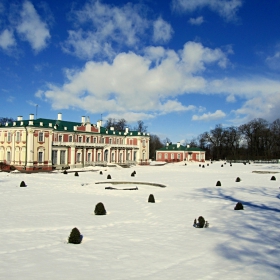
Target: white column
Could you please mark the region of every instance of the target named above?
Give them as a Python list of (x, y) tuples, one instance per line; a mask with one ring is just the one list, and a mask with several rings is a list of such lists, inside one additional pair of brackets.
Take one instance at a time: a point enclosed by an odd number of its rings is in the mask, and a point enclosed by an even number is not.
[[(52, 138), (53, 134), (51, 130), (49, 133), (48, 142), (49, 140), (48, 147), (49, 151), (48, 160), (48, 165), (51, 166), (52, 166)], [(46, 140), (46, 137), (45, 138)]]
[(73, 146), (71, 146), (71, 158), (70, 165), (73, 166), (75, 165), (75, 147)]
[(28, 140), (27, 149), (27, 167), (33, 167), (34, 156), (34, 152), (36, 152), (32, 149), (34, 149), (34, 133), (33, 135), (34, 131), (32, 129), (28, 129), (28, 137), (26, 138), (28, 138), (27, 142)]
[(12, 151), (11, 149), (12, 156), (11, 154), (12, 157), (11, 158), (12, 164), (15, 164), (15, 133), (13, 130), (12, 135)]

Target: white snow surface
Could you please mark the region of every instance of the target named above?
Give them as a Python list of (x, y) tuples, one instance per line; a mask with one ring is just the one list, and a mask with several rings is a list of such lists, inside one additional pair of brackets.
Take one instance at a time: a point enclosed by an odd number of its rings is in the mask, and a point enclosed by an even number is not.
[[(177, 163), (158, 166), (135, 166), (130, 168), (112, 167), (102, 167), (86, 168), (76, 176), (72, 173), (64, 174), (60, 172), (27, 174), (0, 172), (1, 227), (0, 268), (0, 279), (92, 279), (99, 280), (151, 279), (155, 280), (194, 279), (280, 279), (280, 182), (280, 166), (276, 164), (248, 164), (234, 163), (231, 168), (229, 163), (221, 167), (222, 162), (215, 162), (203, 168), (197, 163)], [(78, 228), (83, 236), (83, 241), (80, 245), (68, 244), (68, 237), (73, 227)], [(193, 221), (201, 215), (209, 222), (210, 226), (202, 229), (193, 227)], [(102, 201), (107, 211), (105, 216), (94, 216), (95, 205)], [(104, 190), (108, 186), (120, 188), (138, 187), (138, 190)], [(146, 182), (164, 184), (165, 188), (133, 183)], [(233, 211), (234, 207), (238, 201), (243, 203), (244, 211)], [(154, 194), (155, 203), (148, 203), (149, 194)], [(132, 183), (124, 185), (112, 185), (113, 181)], [(20, 187), (20, 181), (25, 181), (28, 187)], [(216, 186), (217, 180), (221, 181), (221, 187)], [(235, 182), (237, 177), (241, 178), (242, 182)], [(264, 171), (261, 175), (252, 171)], [(113, 179), (106, 179), (109, 173)], [(272, 175), (276, 177), (276, 181), (271, 180)], [(135, 169), (135, 177), (130, 176)], [(104, 175), (98, 174), (101, 169)], [(106, 184), (95, 184), (103, 181)]]

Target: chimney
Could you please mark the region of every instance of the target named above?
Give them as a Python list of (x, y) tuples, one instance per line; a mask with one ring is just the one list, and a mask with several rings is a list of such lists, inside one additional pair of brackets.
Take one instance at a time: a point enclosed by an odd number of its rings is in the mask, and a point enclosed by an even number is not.
[(81, 119), (82, 124), (85, 124), (85, 116), (82, 116)]
[(177, 148), (181, 147), (180, 146), (180, 142), (177, 142)]
[(125, 129), (125, 133), (128, 133), (129, 129), (128, 127), (126, 128)]
[(22, 116), (18, 116), (17, 119), (17, 121), (22, 121), (23, 117)]
[(29, 120), (34, 120), (34, 114), (30, 114), (29, 116)]
[(58, 113), (58, 115), (57, 120), (61, 121), (62, 119), (62, 113)]
[(96, 124), (97, 128), (100, 128), (102, 124), (102, 123), (101, 119), (100, 121), (97, 121), (97, 126)]
[(187, 145), (187, 148), (190, 148), (190, 145)]
[(110, 130), (113, 131), (114, 131), (114, 127), (110, 127)]

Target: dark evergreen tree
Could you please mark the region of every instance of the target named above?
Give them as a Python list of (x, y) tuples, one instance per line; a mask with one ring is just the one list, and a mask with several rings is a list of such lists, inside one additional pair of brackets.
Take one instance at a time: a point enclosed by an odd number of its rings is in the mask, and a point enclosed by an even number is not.
[(104, 206), (102, 202), (99, 202), (95, 207), (94, 213), (96, 214), (94, 215), (106, 215), (106, 211)]
[(197, 227), (199, 228), (203, 228), (205, 224), (205, 219), (201, 216), (199, 216), (198, 221)]
[(234, 210), (244, 210), (243, 204), (240, 202), (238, 202), (235, 207)]
[(155, 203), (155, 199), (153, 194), (150, 194), (148, 200), (149, 203)]
[(23, 180), (20, 184), (20, 187), (27, 187), (27, 186)]
[(240, 182), (242, 180), (238, 177), (237, 177), (235, 182)]
[(216, 186), (221, 186), (221, 182), (219, 181), (217, 181)]
[(271, 180), (275, 180), (274, 181), (277, 179), (275, 178), (277, 177), (273, 176), (272, 175)]
[(76, 244), (80, 244), (82, 240), (82, 237), (79, 230), (75, 227), (76, 228), (73, 228), (68, 239), (68, 243)]
[(79, 176), (78, 172), (75, 172), (75, 176)]

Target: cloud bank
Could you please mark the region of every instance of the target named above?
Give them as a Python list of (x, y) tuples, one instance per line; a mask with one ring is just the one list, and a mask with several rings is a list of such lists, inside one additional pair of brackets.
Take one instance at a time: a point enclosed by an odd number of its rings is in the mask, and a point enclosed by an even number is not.
[(180, 12), (192, 12), (196, 10), (204, 8), (208, 8), (214, 12), (218, 13), (219, 15), (227, 21), (231, 21), (236, 19), (236, 15), (238, 10), (241, 8), (242, 4), (242, 0), (173, 0), (172, 5), (174, 10)]

